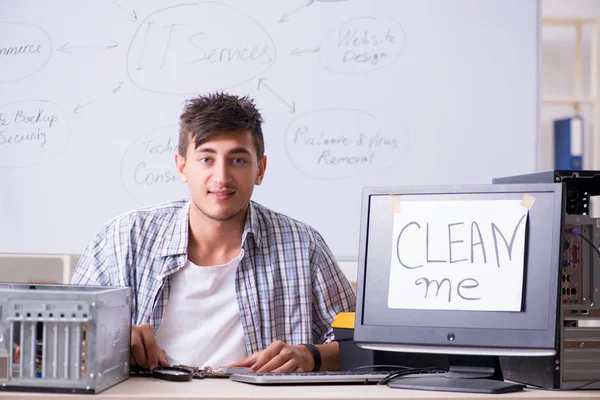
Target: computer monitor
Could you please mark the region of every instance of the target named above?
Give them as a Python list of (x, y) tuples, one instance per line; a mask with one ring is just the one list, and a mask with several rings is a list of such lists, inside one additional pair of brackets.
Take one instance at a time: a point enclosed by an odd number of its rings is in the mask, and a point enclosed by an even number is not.
[[(527, 184), (364, 188), (363, 195), (357, 289), (357, 301), (354, 340), (358, 346), (372, 350), (450, 354), (451, 372), (440, 377), (400, 378), (393, 385), (421, 389), (471, 391), (488, 391), (490, 382), (454, 374), (452, 368), (453, 360), (473, 360), (473, 366), (491, 356), (547, 356), (555, 354), (558, 312), (563, 190), (562, 184)], [(499, 391), (518, 389), (500, 386)]]

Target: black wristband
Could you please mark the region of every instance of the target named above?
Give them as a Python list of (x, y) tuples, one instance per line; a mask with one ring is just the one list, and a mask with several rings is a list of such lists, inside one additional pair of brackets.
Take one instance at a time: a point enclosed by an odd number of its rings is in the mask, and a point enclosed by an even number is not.
[(317, 347), (312, 344), (302, 344), (305, 346), (310, 350), (313, 356), (314, 362), (314, 366), (312, 372), (315, 372), (320, 370), (322, 361), (320, 352), (317, 348)]

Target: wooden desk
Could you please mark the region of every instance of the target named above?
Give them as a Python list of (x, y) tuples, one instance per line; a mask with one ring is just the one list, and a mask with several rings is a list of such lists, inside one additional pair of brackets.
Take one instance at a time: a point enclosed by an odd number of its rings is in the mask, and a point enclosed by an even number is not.
[(600, 398), (600, 390), (556, 391), (528, 390), (515, 393), (492, 395), (404, 390), (387, 388), (386, 386), (368, 385), (289, 386), (267, 387), (240, 383), (222, 379), (215, 379), (195, 380), (183, 383), (161, 381), (151, 378), (138, 378), (129, 379), (97, 395), (75, 395), (71, 394), (55, 395), (46, 394), (0, 392), (1, 399), (46, 398), (72, 400), (111, 399), (210, 399), (227, 400), (270, 399), (291, 399), (295, 400), (306, 399), (312, 400), (321, 399), (327, 400), (370, 399), (486, 399), (500, 398), (521, 399), (547, 399)]

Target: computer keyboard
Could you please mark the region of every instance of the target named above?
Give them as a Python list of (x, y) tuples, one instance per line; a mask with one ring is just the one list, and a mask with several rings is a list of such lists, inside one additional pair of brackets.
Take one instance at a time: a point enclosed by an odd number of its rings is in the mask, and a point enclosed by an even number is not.
[(340, 384), (344, 383), (351, 384), (365, 384), (363, 383), (375, 384), (387, 376), (395, 371), (377, 371), (373, 372), (355, 371), (320, 371), (318, 372), (301, 372), (279, 373), (239, 373), (230, 375), (230, 380), (247, 383), (262, 385), (285, 385), (314, 384)]

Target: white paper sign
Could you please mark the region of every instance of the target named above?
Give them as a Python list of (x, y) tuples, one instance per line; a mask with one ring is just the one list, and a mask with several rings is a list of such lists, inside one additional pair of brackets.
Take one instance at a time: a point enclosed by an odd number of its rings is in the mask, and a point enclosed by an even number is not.
[(517, 200), (401, 201), (399, 211), (394, 216), (388, 307), (403, 309), (437, 309), (460, 310), (521, 311), (523, 285), (525, 232), (528, 210)]

